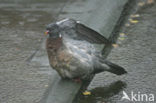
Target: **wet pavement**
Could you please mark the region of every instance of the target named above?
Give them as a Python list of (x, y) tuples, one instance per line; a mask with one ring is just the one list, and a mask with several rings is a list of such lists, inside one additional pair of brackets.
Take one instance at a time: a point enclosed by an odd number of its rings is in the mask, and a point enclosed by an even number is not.
[[(0, 0), (0, 62), (0, 103), (39, 103), (37, 102), (46, 103), (60, 103), (71, 102), (78, 91), (81, 85), (68, 81), (61, 80), (57, 73), (50, 68), (47, 57), (45, 49), (45, 36), (43, 35), (46, 25), (55, 20), (64, 18), (69, 17), (75, 18), (81, 21), (87, 25), (93, 28), (107, 37), (110, 35), (118, 19), (123, 8), (123, 6), (126, 2), (126, 0), (117, 0), (114, 3), (113, 0), (89, 0), (82, 0), (76, 1), (68, 0), (69, 1), (60, 0)], [(137, 12), (142, 16), (139, 18), (139, 23), (126, 28), (124, 26), (121, 32), (126, 32), (127, 34), (124, 41), (118, 40), (119, 46), (118, 48), (114, 48), (109, 56), (110, 60), (124, 67), (129, 73), (126, 75), (119, 77), (106, 72), (98, 74), (95, 77), (88, 87), (92, 94), (91, 96), (81, 96), (77, 99), (79, 103), (122, 103), (122, 101), (119, 101), (122, 95), (122, 91), (125, 90), (128, 94), (131, 90), (135, 91), (139, 91), (143, 93), (155, 93), (155, 77), (154, 73), (156, 72), (154, 69), (155, 65), (154, 63), (155, 59), (155, 43), (154, 45), (155, 40), (154, 36), (155, 30), (155, 26), (154, 22), (156, 21), (154, 17), (156, 16), (155, 12), (156, 6), (150, 6), (141, 9)], [(104, 5), (113, 5), (111, 6), (102, 6)], [(124, 103), (130, 103), (128, 102), (124, 101)], [(66, 98), (70, 96), (72, 98)]]
[[(156, 71), (155, 66), (156, 68), (156, 47), (156, 35), (155, 37), (156, 31), (156, 23), (155, 25), (156, 20), (155, 15), (156, 17), (156, 3), (147, 4), (147, 2), (140, 2), (142, 3), (146, 3), (142, 6), (138, 6), (139, 2), (132, 12), (132, 14), (139, 14), (139, 17), (129, 17), (127, 21), (124, 25), (119, 32), (120, 33), (117, 41), (117, 45), (115, 45), (108, 57), (109, 60), (124, 67), (128, 72), (129, 73), (120, 77), (114, 77), (114, 75), (109, 73), (101, 73), (95, 76), (95, 77), (92, 81), (88, 87), (88, 90), (93, 94), (90, 96), (86, 96), (80, 95), (80, 97), (78, 98), (76, 103), (154, 103), (156, 102), (155, 98), (150, 100), (151, 95), (156, 96), (156, 74), (155, 76)], [(122, 100), (123, 94), (123, 90), (129, 96), (130, 100), (126, 99)], [(139, 21), (137, 23), (131, 22), (130, 24), (131, 19)], [(142, 95), (146, 95), (147, 96), (142, 96)], [(129, 24), (128, 26), (126, 25)], [(132, 94), (133, 91), (133, 96)]]
[(41, 44), (44, 37), (44, 33), (45, 27), (48, 23), (54, 21), (57, 17), (65, 2), (60, 0), (59, 1), (55, 0), (52, 1), (50, 0), (46, 2), (43, 0), (38, 1), (34, 0), (0, 0), (0, 59), (0, 103), (35, 103), (39, 101), (42, 97), (46, 89), (49, 82), (50, 75), (48, 73), (50, 72), (40, 69), (37, 64), (30, 63), (30, 58), (35, 51), (39, 49)]
[[(87, 25), (102, 33), (108, 37), (119, 16), (123, 5), (127, 2), (124, 0), (118, 0), (114, 3), (113, 0), (96, 0), (83, 0), (75, 1), (69, 0), (67, 1), (61, 0), (5, 0), (0, 0), (0, 54), (1, 61), (0, 70), (0, 102), (5, 103), (30, 103), (41, 102), (45, 103), (45, 99), (48, 103), (53, 102), (65, 102), (66, 99), (68, 103), (73, 100), (74, 96), (80, 88), (81, 84), (77, 84), (70, 82), (62, 81), (58, 75), (49, 65), (45, 48), (45, 37), (43, 34), (45, 30), (45, 25), (49, 24), (49, 23), (58, 19), (62, 19), (67, 17), (71, 17), (81, 21)], [(112, 6), (106, 7), (106, 6), (112, 4)], [(117, 8), (119, 11), (114, 12)], [(106, 30), (101, 29), (103, 28), (106, 29)], [(102, 5), (105, 4), (105, 6)]]

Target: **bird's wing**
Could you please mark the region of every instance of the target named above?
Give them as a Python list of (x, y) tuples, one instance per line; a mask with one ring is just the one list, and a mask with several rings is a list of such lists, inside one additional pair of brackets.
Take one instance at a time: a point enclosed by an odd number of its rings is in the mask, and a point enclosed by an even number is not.
[(85, 40), (92, 43), (103, 44), (103, 43), (108, 44), (110, 43), (108, 39), (107, 39), (103, 36), (94, 30), (80, 23), (77, 23), (76, 26), (77, 38), (82, 39), (80, 40)]

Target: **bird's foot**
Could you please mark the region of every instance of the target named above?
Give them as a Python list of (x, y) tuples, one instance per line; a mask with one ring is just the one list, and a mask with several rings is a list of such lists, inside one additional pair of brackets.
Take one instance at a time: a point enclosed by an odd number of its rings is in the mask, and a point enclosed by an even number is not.
[(82, 82), (80, 78), (76, 78), (72, 79), (72, 80), (77, 83), (81, 83)]

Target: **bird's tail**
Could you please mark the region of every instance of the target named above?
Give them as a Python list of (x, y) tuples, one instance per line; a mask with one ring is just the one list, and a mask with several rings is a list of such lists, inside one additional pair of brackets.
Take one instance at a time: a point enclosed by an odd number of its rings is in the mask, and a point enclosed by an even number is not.
[(118, 75), (126, 74), (127, 72), (124, 68), (120, 66), (110, 62), (111, 61), (109, 61), (105, 59), (100, 58), (102, 59), (99, 60), (100, 64), (99, 62), (97, 68), (96, 67), (94, 72), (97, 73), (104, 71), (107, 71), (115, 74)]

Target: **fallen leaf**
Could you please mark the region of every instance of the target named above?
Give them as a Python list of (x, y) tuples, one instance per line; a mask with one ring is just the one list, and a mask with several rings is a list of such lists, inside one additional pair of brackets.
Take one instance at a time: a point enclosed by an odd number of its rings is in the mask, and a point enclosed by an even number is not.
[(130, 17), (135, 18), (140, 17), (140, 15), (138, 14), (133, 14), (131, 15), (130, 16)]
[(125, 38), (124, 37), (120, 37), (119, 40), (124, 40)]
[(138, 6), (144, 6), (145, 4), (145, 2), (140, 2), (139, 1)]
[(129, 19), (130, 23), (131, 23), (135, 24), (139, 22), (138, 20)]
[(147, 4), (150, 4), (154, 3), (154, 0), (147, 0)]
[(128, 27), (131, 25), (128, 23), (126, 23), (125, 26)]
[(45, 85), (43, 86), (48, 87), (48, 85)]
[(119, 35), (121, 36), (125, 36), (125, 33), (120, 33)]
[(117, 44), (112, 44), (113, 47), (116, 48), (120, 45)]
[(84, 94), (82, 95), (91, 95), (91, 92), (87, 91), (86, 91), (82, 93)]

